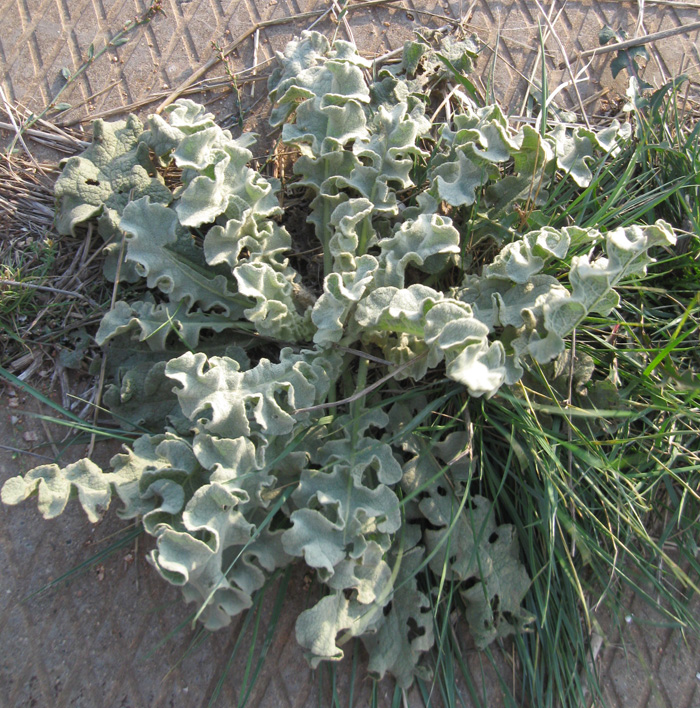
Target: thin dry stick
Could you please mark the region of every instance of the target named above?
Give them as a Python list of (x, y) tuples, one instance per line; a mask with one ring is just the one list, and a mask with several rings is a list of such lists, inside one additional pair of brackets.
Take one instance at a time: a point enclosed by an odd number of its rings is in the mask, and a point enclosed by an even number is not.
[[(506, 35), (505, 33), (508, 28), (501, 28), (500, 40), (529, 51), (532, 49), (532, 43), (522, 42)], [(539, 62), (539, 58), (542, 53), (538, 51), (531, 75), (534, 76), (538, 71), (537, 63)], [(548, 58), (554, 59), (555, 53), (551, 50), (544, 49)], [(546, 39), (549, 35), (548, 29), (544, 27), (545, 34), (543, 35)]]
[[(93, 426), (96, 426), (101, 404), (101, 398), (105, 382), (107, 358), (106, 353), (102, 359), (98, 383), (95, 395), (94, 403)], [(121, 268), (123, 262), (126, 238), (126, 233), (122, 233), (122, 237), (117, 267), (110, 305), (110, 311), (114, 310), (120, 279)], [(92, 455), (96, 439), (96, 434), (92, 432), (86, 455), (89, 459)]]
[[(638, 19), (636, 24), (634, 37), (636, 38), (642, 35), (646, 35), (647, 31), (644, 25), (644, 12), (645, 0), (637, 0), (639, 7)], [(663, 62), (657, 49), (652, 45), (650, 48), (650, 53), (656, 64), (664, 85), (668, 80), (664, 68)]]
[(65, 289), (69, 289), (67, 284), (70, 278), (76, 273), (76, 269), (80, 261), (84, 260), (85, 256), (84, 252), (89, 243), (90, 238), (89, 235), (91, 231), (90, 225), (88, 228), (88, 239), (83, 239), (80, 245), (76, 250), (71, 263), (69, 267), (63, 271), (61, 275), (58, 279), (55, 287), (61, 287)]
[(307, 28), (308, 31), (310, 31), (318, 24), (328, 17), (332, 13), (333, 7), (331, 3), (328, 8), (324, 13), (319, 15)]
[(0, 285), (8, 285), (50, 292), (56, 294), (62, 294), (82, 299), (86, 301), (95, 307), (100, 307), (93, 300), (77, 292), (65, 290), (48, 286), (39, 285), (31, 283), (15, 281), (10, 279), (0, 278)]
[[(464, 18), (458, 19), (454, 18), (441, 14), (431, 12), (426, 10), (416, 9), (415, 12), (418, 14), (427, 16), (444, 21), (449, 23), (453, 26), (460, 26)], [(412, 9), (411, 12), (414, 12)]]
[(684, 25), (680, 27), (669, 29), (610, 45), (603, 46), (581, 52), (577, 57), (581, 58), (613, 52), (626, 49), (637, 46), (641, 46), (645, 44), (700, 29), (700, 21)]
[(466, 12), (461, 14), (460, 21), (465, 24), (469, 22), (469, 21), (473, 15), (473, 12), (480, 0), (472, 0), (470, 5)]
[[(61, 122), (60, 126), (69, 127), (89, 120), (91, 121), (100, 118), (108, 118), (137, 110), (155, 102), (168, 97), (171, 93), (163, 91), (123, 106), (94, 113), (87, 117), (74, 118), (66, 122)], [(228, 79), (223, 81), (210, 82), (206, 81), (198, 82), (191, 87), (182, 91), (182, 95), (188, 95), (221, 88), (230, 88), (232, 82)], [(267, 75), (257, 75), (238, 80), (236, 85), (240, 86), (252, 82), (267, 80)], [(232, 74), (237, 77), (241, 74), (248, 72), (250, 67)], [(261, 66), (272, 60), (266, 60), (257, 66)]]
[[(544, 109), (548, 108), (551, 104), (555, 106), (554, 101), (557, 95), (571, 86), (570, 80), (558, 85), (547, 97), (547, 100), (543, 102), (542, 108), (543, 110), (537, 115), (536, 129), (539, 129), (540, 122), (544, 117)], [(590, 62), (577, 72), (580, 74), (584, 73), (590, 66)], [(589, 79), (583, 78), (577, 78), (577, 82), (585, 82)], [(588, 99), (582, 102), (582, 106), (586, 106), (591, 101)]]
[[(31, 363), (24, 371), (17, 376), (20, 381), (25, 381), (30, 379), (41, 367), (43, 363), (43, 357), (41, 354), (35, 358), (32, 358)], [(13, 362), (13, 364), (17, 364), (17, 362)]]
[(60, 458), (61, 454), (58, 449), (50, 433), (47, 422), (43, 418), (39, 418), (41, 424), (45, 434), (47, 440), (54, 454), (56, 459)]
[[(530, 80), (527, 75), (523, 74), (517, 67), (502, 56), (499, 55), (498, 58), (502, 62), (529, 84)], [(486, 43), (485, 42), (483, 46), (494, 54), (496, 53), (497, 49)], [(477, 80), (481, 82), (482, 93), (487, 94), (486, 87), (484, 86), (480, 76), (476, 76)], [(499, 41), (503, 39), (502, 34)]]
[[(62, 143), (71, 148), (82, 148), (87, 147), (90, 143), (73, 138), (67, 138), (60, 135), (56, 135), (40, 130), (30, 128), (24, 131), (24, 134), (35, 138), (39, 138), (45, 141), (49, 141), (58, 143)], [(10, 130), (14, 130), (12, 123), (0, 122), (0, 129)]]
[[(74, 292), (67, 289), (72, 286), (74, 281), (77, 280), (79, 273), (74, 275), (69, 282), (65, 282), (72, 272), (79, 256), (84, 249), (86, 243), (85, 240), (78, 250), (72, 264), (68, 269), (63, 277), (57, 283), (63, 287), (60, 291), (57, 287), (55, 292)], [(52, 304), (50, 303), (41, 310), (30, 324), (25, 331), (25, 335), (31, 332), (51, 309)], [(99, 305), (93, 300), (88, 300), (94, 308), (99, 309)], [(91, 232), (93, 226), (90, 224), (88, 228), (88, 237)], [(83, 297), (81, 294), (79, 297)]]
[[(103, 251), (106, 246), (110, 243), (112, 239), (110, 239), (103, 243), (87, 260), (87, 261), (81, 264), (81, 267), (79, 272), (73, 275), (73, 276), (67, 285), (72, 285), (78, 278), (81, 272), (84, 272), (92, 263)], [(90, 224), (87, 228), (91, 228)], [(89, 231), (88, 236), (89, 238), (90, 233)]]
[(336, 21), (341, 20), (343, 24), (347, 37), (351, 44), (357, 46), (350, 26), (348, 22), (345, 10), (348, 4), (348, 0), (346, 0), (342, 8), (338, 0), (331, 0), (331, 6), (333, 9), (332, 13)]
[[(255, 76), (257, 72), (256, 70), (259, 46), (259, 29), (257, 29), (254, 34), (253, 53), (253, 60), (252, 75)], [(255, 82), (251, 82), (251, 87), (250, 94), (252, 100), (255, 94)]]
[(58, 380), (61, 391), (61, 405), (67, 410), (72, 410), (76, 407), (76, 402), (71, 401), (70, 392), (70, 385), (67, 376), (65, 367), (63, 367), (58, 359), (54, 359), (55, 371), (55, 376)]
[(392, 365), (392, 362), (356, 349), (342, 346), (334, 343), (333, 348), (344, 352), (352, 354), (360, 358), (365, 358), (369, 360), (380, 364), (389, 366)]
[(27, 450), (22, 449), (0, 444), (0, 449), (1, 449), (16, 453), (19, 453), (23, 455), (30, 455), (42, 459), (48, 460), (53, 462), (54, 458)]
[(700, 9), (700, 3), (685, 2), (678, 0), (645, 0), (645, 3), (649, 5), (654, 5), (669, 6), (678, 8), (691, 9)]
[(69, 147), (71, 144), (76, 150), (83, 147), (89, 146), (90, 142), (89, 141), (85, 141), (74, 135), (65, 131), (58, 125), (40, 118), (36, 123), (43, 126), (48, 130), (50, 135), (57, 134), (51, 139), (55, 140), (64, 139)]
[(451, 120), (451, 115), (450, 110), (449, 103), (453, 96), (459, 92), (460, 86), (458, 85), (452, 88), (449, 92), (445, 92), (445, 96), (434, 112), (430, 119), (430, 123), (434, 123), (437, 116), (444, 106), (445, 108), (446, 118), (448, 125)]
[[(86, 237), (83, 241), (82, 253), (80, 262), (79, 271), (83, 271), (88, 256), (92, 238), (93, 224), (92, 220), (88, 224)], [(78, 274), (77, 272), (70, 280), (70, 285), (77, 278)]]
[[(534, 84), (535, 74), (542, 69), (538, 66), (540, 62), (546, 60), (542, 55), (542, 47), (548, 38), (550, 33), (549, 28), (545, 28), (542, 39), (542, 43), (538, 44), (535, 60), (533, 64), (533, 68), (528, 81), (520, 112), (524, 114), (530, 94), (530, 87)], [(561, 14), (563, 12), (564, 6), (562, 8), (554, 19), (555, 24)], [(550, 16), (554, 11), (556, 5), (554, 1), (550, 8)]]
[(18, 139), (31, 161), (38, 167), (38, 166), (34, 158), (26, 144), (23, 138), (21, 130), (15, 120), (8, 100), (2, 87), (0, 85), (0, 97), (2, 100), (5, 107), (5, 111), (8, 116), (11, 123), (11, 129), (15, 131), (17, 141)]
[[(664, 69), (664, 64), (660, 55), (658, 51), (654, 45), (649, 47), (649, 52), (653, 58), (656, 64), (662, 80), (662, 85), (668, 82), (668, 78)], [(643, 26), (642, 27), (643, 31), (646, 31)]]
[(646, 32), (643, 27), (644, 17), (645, 4), (645, 0), (637, 0), (638, 5), (639, 9), (637, 22), (635, 28), (635, 36), (639, 36), (640, 32), (642, 31)]
[(555, 30), (553, 25), (539, 1), (540, 0), (534, 0), (548, 25), (552, 35), (558, 44), (566, 65), (582, 114), (585, 123), (587, 128), (592, 128), (588, 119), (583, 101), (581, 97), (573, 70), (564, 46)]
[(62, 115), (64, 116), (68, 114), (89, 103), (98, 97), (108, 92), (117, 86), (121, 83), (121, 79), (116, 81), (115, 81), (98, 91), (92, 94), (83, 100), (78, 103), (72, 105), (69, 109), (62, 111)]
[[(216, 55), (212, 57), (170, 93), (168, 97), (156, 108), (156, 113), (160, 113), (180, 96), (183, 92), (204, 75), (224, 57), (232, 52), (257, 31), (264, 28), (282, 25), (299, 20), (316, 18), (329, 12), (327, 10), (316, 10), (292, 15), (288, 17), (262, 21), (254, 25)], [(368, 0), (366, 1), (347, 6), (347, 12), (393, 3), (401, 0)]]
[(373, 61), (376, 67), (392, 59), (397, 58), (401, 56), (403, 52), (403, 46), (398, 48), (390, 51), (378, 57), (377, 56)]
[(305, 412), (311, 412), (339, 406), (352, 403), (362, 398), (366, 395), (380, 386), (387, 381), (393, 378), (402, 371), (426, 356), (428, 353), (423, 353), (405, 362), (391, 371), (391, 372), (365, 388), (349, 397), (335, 402), (328, 402), (310, 407), (294, 409), (294, 414)]

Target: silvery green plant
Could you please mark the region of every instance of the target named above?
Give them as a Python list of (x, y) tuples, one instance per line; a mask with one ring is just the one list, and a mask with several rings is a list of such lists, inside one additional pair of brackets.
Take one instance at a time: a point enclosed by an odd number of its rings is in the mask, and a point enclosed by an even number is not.
[[(359, 636), (368, 650), (371, 675), (392, 674), (402, 687), (429, 670), (423, 656), (434, 645), (430, 589), (419, 577), (453, 584), (464, 600), (467, 621), (479, 647), (532, 624), (521, 605), (529, 584), (511, 525), (497, 525), (489, 501), (469, 492), (475, 469), (464, 430), (427, 442), (415, 425), (433, 410), (427, 396), (399, 394), (445, 376), (455, 384), (450, 396), (490, 397), (518, 382), (528, 367), (566, 356), (566, 339), (590, 313), (608, 314), (618, 303), (616, 284), (645, 272), (651, 247), (675, 242), (665, 222), (602, 232), (574, 227), (517, 232), (517, 205), (542, 199), (552, 179), (570, 179), (584, 187), (593, 178), (587, 164), (594, 155), (616, 150), (624, 131), (617, 123), (601, 133), (559, 126), (546, 135), (527, 126), (514, 132), (496, 105), (478, 108), (466, 95), (455, 92), (461, 107), (443, 127), (425, 118), (431, 88), (445, 77), (445, 66), (468, 68), (471, 42), (443, 44), (438, 57), (424, 40), (407, 44), (403, 63), (368, 79), (372, 65), (349, 44), (309, 32), (288, 45), (270, 79), (271, 124), (282, 129), (282, 142), (298, 152), (291, 187), (308, 207), (307, 221), (321, 247), (323, 274), (292, 265), (296, 236), (286, 231), (280, 182), (250, 168), (252, 135), (233, 138), (201, 105), (182, 99), (143, 125), (134, 117), (113, 123), (95, 122), (93, 145), (66, 161), (56, 186), (58, 231), (69, 235), (91, 218), (107, 242), (106, 276), (144, 284), (142, 299), (118, 301), (100, 324), (95, 341), (105, 349), (113, 376), (104, 400), (120, 418), (146, 431), (104, 471), (87, 458), (66, 466), (43, 465), (4, 483), (2, 500), (11, 505), (37, 494), (39, 510), (47, 519), (59, 515), (74, 495), (94, 522), (117, 494), (123, 519), (139, 519), (156, 542), (149, 559), (164, 579), (180, 587), (207, 629), (219, 629), (252, 605), (254, 595), (276, 570), (302, 559), (325, 589), (322, 598), (297, 618), (296, 634), (312, 665), (342, 658), (344, 643)], [(473, 232), (499, 249), (494, 259), (476, 273), (466, 246), (466, 213)], [(393, 404), (382, 402), (382, 383), (391, 382)]]

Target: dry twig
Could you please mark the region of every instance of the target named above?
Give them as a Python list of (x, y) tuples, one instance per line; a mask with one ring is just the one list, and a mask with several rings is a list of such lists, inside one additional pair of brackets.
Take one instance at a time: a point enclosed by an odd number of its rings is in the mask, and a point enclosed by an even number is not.
[(350, 396), (339, 401), (332, 402), (328, 402), (310, 407), (295, 409), (294, 414), (310, 412), (337, 407), (351, 403), (362, 398), (366, 395), (397, 375), (404, 370), (426, 356), (428, 352), (424, 352), (398, 366), (372, 384)]
[(681, 9), (696, 9), (700, 10), (700, 3), (686, 2), (679, 0), (645, 0), (645, 4), (652, 5), (668, 6), (675, 7)]
[[(69, 152), (74, 152), (78, 149), (84, 149), (90, 144), (86, 141), (82, 141), (71, 137), (66, 138), (59, 134), (54, 134), (44, 131), (30, 128), (24, 131), (24, 134), (36, 139), (36, 141), (63, 152), (67, 148)], [(11, 124), (0, 121), (0, 129), (9, 130), (15, 130)]]
[[(541, 44), (538, 45), (537, 51), (533, 66), (522, 103), (520, 112), (524, 113), (526, 108), (531, 86), (534, 85), (535, 76), (539, 69), (540, 61), (545, 61), (545, 57), (542, 56), (542, 48), (549, 36), (550, 31), (548, 26), (544, 31)], [(564, 8), (563, 4), (562, 7), (557, 15), (553, 20), (553, 24), (557, 22)], [(553, 2), (550, 11), (550, 16), (554, 11), (555, 5)]]
[(5, 93), (2, 87), (0, 85), (0, 98), (3, 102), (6, 114), (7, 114), (11, 124), (11, 128), (16, 134), (15, 140), (18, 140), (25, 151), (29, 159), (38, 167), (38, 166), (35, 160), (26, 144), (22, 135), (21, 129), (16, 123), (13, 112)]
[(88, 297), (76, 292), (48, 286), (25, 282), (16, 281), (12, 279), (0, 278), (0, 285), (5, 285), (39, 290), (53, 293), (66, 295), (84, 300), (96, 308), (100, 306)]
[(681, 34), (691, 32), (696, 30), (700, 30), (700, 21), (665, 30), (640, 37), (609, 45), (599, 47), (581, 52), (577, 58), (584, 58), (593, 56), (622, 50), (642, 45)]
[(566, 67), (582, 113), (582, 116), (587, 128), (591, 128), (582, 98), (578, 89), (577, 79), (574, 73), (564, 46), (555, 29), (553, 24), (544, 10), (539, 0), (534, 0), (545, 20), (562, 53)]

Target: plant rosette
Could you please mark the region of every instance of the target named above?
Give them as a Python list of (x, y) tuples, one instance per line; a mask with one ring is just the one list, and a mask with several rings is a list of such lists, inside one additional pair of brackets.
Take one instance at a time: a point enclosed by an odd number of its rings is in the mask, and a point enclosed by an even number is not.
[[(430, 398), (402, 397), (400, 393), (445, 377), (455, 383), (447, 396), (489, 397), (518, 382), (532, 362), (547, 363), (566, 353), (566, 339), (591, 313), (608, 314), (618, 303), (617, 284), (645, 273), (651, 247), (675, 242), (666, 222), (612, 230), (542, 227), (519, 234), (517, 205), (542, 199), (553, 179), (569, 179), (584, 187), (593, 178), (587, 163), (597, 154), (614, 151), (627, 134), (618, 123), (599, 133), (560, 125), (544, 135), (526, 126), (514, 132), (497, 106), (479, 106), (458, 88), (450, 123), (435, 127), (425, 116), (432, 88), (457, 67), (466, 72), (475, 49), (472, 41), (443, 43), (438, 54), (422, 39), (407, 44), (402, 64), (382, 70), (368, 83), (369, 64), (352, 45), (311, 32), (289, 43), (270, 79), (271, 119), (286, 145), (298, 152), (291, 188), (307, 206), (307, 221), (322, 252), (323, 274), (317, 279), (294, 252), (294, 236), (285, 227), (281, 183), (249, 167), (253, 135), (234, 137), (197, 103), (183, 99), (145, 121), (95, 122), (92, 146), (66, 161), (56, 185), (58, 231), (66, 235), (91, 218), (109, 244), (105, 276), (142, 284), (143, 299), (116, 302), (100, 323), (95, 340), (105, 349), (111, 378), (103, 400), (120, 419), (145, 432), (103, 471), (87, 458), (66, 466), (45, 464), (4, 483), (1, 500), (11, 505), (35, 495), (44, 518), (55, 518), (75, 495), (93, 522), (117, 495), (123, 519), (139, 519), (156, 542), (149, 559), (163, 578), (179, 587), (207, 629), (219, 629), (253, 604), (254, 596), (275, 571), (303, 558), (325, 590), (322, 598), (296, 620), (296, 637), (314, 667), (322, 660), (340, 660), (346, 640), (359, 636), (367, 649), (371, 676), (393, 675), (403, 688), (429, 671), (425, 655), (434, 644), (431, 593), (451, 582), (464, 601), (465, 616), (478, 647), (531, 626), (533, 619), (521, 605), (530, 584), (511, 525), (497, 525), (489, 500), (469, 492), (476, 464), (465, 455), (466, 432), (453, 432), (430, 445), (415, 431), (417, 418), (432, 413)], [(477, 274), (467, 246), (467, 229), (498, 251)], [(161, 173), (168, 166), (181, 174), (176, 187), (167, 186)]]

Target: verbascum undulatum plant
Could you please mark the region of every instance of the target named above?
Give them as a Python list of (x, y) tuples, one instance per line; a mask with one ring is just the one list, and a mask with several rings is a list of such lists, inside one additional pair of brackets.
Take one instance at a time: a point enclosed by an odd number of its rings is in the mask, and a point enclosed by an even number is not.
[[(546, 363), (563, 354), (567, 337), (591, 313), (608, 314), (618, 303), (616, 284), (645, 272), (650, 247), (675, 242), (668, 224), (622, 228), (603, 234), (594, 229), (545, 227), (520, 234), (514, 229), (514, 205), (539, 197), (554, 177), (586, 185), (593, 177), (586, 163), (595, 152), (613, 151), (625, 134), (617, 123), (601, 133), (559, 126), (544, 136), (527, 126), (514, 132), (497, 106), (478, 107), (463, 93), (450, 123), (436, 129), (425, 116), (431, 83), (439, 81), (444, 65), (423, 40), (407, 44), (403, 63), (367, 80), (370, 64), (349, 44), (309, 32), (288, 45), (270, 81), (271, 124), (282, 127), (282, 142), (298, 151), (292, 187), (305, 190), (308, 218), (322, 253), (324, 273), (316, 282), (292, 264), (293, 238), (284, 225), (280, 182), (250, 168), (252, 135), (235, 138), (198, 104), (182, 99), (142, 125), (135, 117), (113, 123), (95, 122), (93, 144), (81, 155), (66, 160), (56, 186), (58, 231), (67, 235), (92, 218), (109, 244), (105, 276), (144, 284), (142, 300), (118, 301), (100, 324), (95, 341), (105, 349), (112, 377), (103, 399), (121, 419), (147, 431), (103, 470), (87, 459), (65, 466), (43, 465), (5, 482), (1, 499), (10, 505), (37, 494), (40, 513), (53, 519), (75, 495), (93, 522), (117, 495), (123, 519), (139, 518), (155, 542), (149, 557), (158, 572), (197, 605), (199, 620), (216, 630), (253, 604), (253, 597), (274, 571), (302, 558), (325, 587), (324, 597), (297, 618), (297, 638), (312, 663), (341, 659), (346, 640), (359, 636), (367, 647), (371, 675), (392, 674), (403, 687), (428, 668), (421, 659), (434, 643), (429, 588), (417, 580), (428, 573), (454, 584), (464, 600), (468, 623), (479, 647), (530, 625), (532, 617), (520, 606), (530, 581), (520, 561), (512, 527), (496, 524), (489, 501), (469, 492), (475, 465), (463, 456), (467, 435), (455, 432), (429, 446), (414, 430), (415, 410), (398, 396), (385, 412), (379, 390), (366, 387), (387, 374), (398, 388), (445, 375), (470, 397), (490, 397), (519, 380), (531, 362)], [(449, 216), (468, 206), (480, 232), (501, 248), (493, 260), (476, 274), (465, 252), (463, 226)], [(452, 66), (468, 67), (472, 44), (465, 42), (442, 46)], [(165, 167), (180, 170), (179, 184), (170, 190), (161, 175)]]

